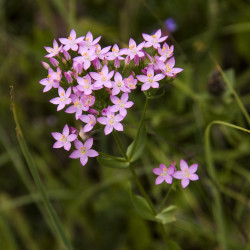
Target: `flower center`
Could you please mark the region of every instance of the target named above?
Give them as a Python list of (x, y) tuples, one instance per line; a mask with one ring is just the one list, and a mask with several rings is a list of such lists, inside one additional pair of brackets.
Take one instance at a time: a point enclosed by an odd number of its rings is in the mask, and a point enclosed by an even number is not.
[(62, 139), (61, 137), (60, 141), (65, 142), (67, 142), (67, 137), (66, 139), (65, 135), (62, 135)]
[(82, 154), (86, 154), (86, 147), (81, 147), (81, 152)]

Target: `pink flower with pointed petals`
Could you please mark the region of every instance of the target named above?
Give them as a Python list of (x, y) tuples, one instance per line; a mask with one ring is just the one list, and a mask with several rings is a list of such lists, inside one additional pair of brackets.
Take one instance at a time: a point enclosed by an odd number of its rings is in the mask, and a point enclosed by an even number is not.
[(165, 63), (160, 60), (158, 61), (158, 65), (161, 71), (166, 75), (170, 77), (173, 77), (178, 73), (184, 70), (181, 68), (174, 68), (175, 64), (175, 58), (173, 57), (171, 58)]
[(53, 44), (53, 48), (49, 47), (44, 46), (46, 47), (44, 47), (49, 54), (48, 53), (45, 57), (49, 58), (52, 57), (57, 56), (61, 50), (62, 49), (62, 45), (59, 47), (57, 42), (54, 38)]
[(107, 65), (104, 65), (101, 71), (101, 72), (98, 73), (94, 72), (90, 72), (90, 75), (95, 81), (93, 85), (94, 87), (99, 89), (103, 87), (104, 86), (108, 88), (112, 88), (112, 82), (110, 80), (113, 76), (114, 74), (114, 70), (113, 69), (110, 73)]
[(120, 73), (118, 72), (116, 72), (114, 78), (112, 93), (112, 95), (116, 95), (120, 93), (120, 91), (125, 92), (131, 92), (129, 88), (127, 88), (124, 82)]
[(90, 114), (86, 115), (82, 115), (78, 118), (85, 123), (86, 123), (86, 124), (83, 129), (83, 132), (88, 132), (92, 130), (96, 123), (96, 119), (94, 115)]
[(81, 77), (77, 77), (76, 79), (79, 85), (77, 85), (77, 87), (80, 91), (84, 92), (85, 95), (90, 95), (92, 93), (93, 87), (91, 83), (91, 78), (89, 74), (85, 75), (87, 76)]
[(159, 185), (160, 184), (164, 181), (169, 184), (172, 184), (173, 177), (174, 171), (175, 173), (175, 168), (173, 164), (170, 165), (168, 169), (164, 164), (160, 164), (159, 167), (160, 168), (154, 168), (153, 171), (154, 174), (158, 175), (158, 176), (155, 181), (155, 185)]
[(112, 106), (111, 106), (110, 110), (111, 112), (115, 112), (119, 111), (120, 115), (124, 117), (127, 115), (127, 110), (125, 109), (132, 107), (134, 103), (132, 101), (128, 101), (128, 93), (123, 93), (120, 99), (116, 96), (110, 96), (110, 98), (113, 104), (116, 104)]
[(111, 52), (108, 52), (107, 55), (107, 60), (114, 60), (114, 66), (117, 68), (121, 67), (120, 66), (120, 60), (124, 60), (124, 57), (121, 56), (124, 55), (126, 51), (126, 49), (122, 49), (120, 50), (117, 44), (113, 44), (115, 45), (113, 46)]
[(173, 177), (177, 179), (181, 179), (181, 183), (183, 188), (186, 188), (189, 184), (190, 180), (195, 181), (199, 179), (198, 175), (194, 173), (197, 171), (198, 165), (197, 163), (192, 165), (189, 168), (187, 162), (185, 160), (181, 159), (180, 161), (180, 165), (181, 171), (176, 171), (173, 176)]
[(98, 44), (95, 46), (96, 48), (95, 52), (97, 57), (102, 60), (108, 55), (108, 51), (110, 50), (111, 46), (108, 46), (102, 49), (101, 50), (101, 46)]
[(53, 132), (51, 133), (55, 140), (58, 140), (54, 143), (53, 148), (59, 148), (64, 147), (65, 151), (66, 149), (68, 152), (71, 147), (71, 142), (75, 140), (76, 140), (77, 136), (76, 134), (70, 134), (69, 128), (67, 124), (66, 124), (63, 129), (62, 134), (58, 132)]
[(74, 29), (72, 29), (68, 38), (59, 38), (59, 40), (62, 44), (66, 45), (62, 48), (66, 51), (68, 51), (70, 49), (74, 51), (77, 51), (78, 49), (78, 44), (83, 41), (84, 37), (85, 36), (77, 38), (76, 37), (76, 33)]
[(82, 115), (82, 111), (88, 111), (89, 107), (87, 107), (85, 106), (83, 101), (82, 98), (72, 94), (71, 97), (71, 99), (73, 103), (73, 105), (69, 107), (64, 111), (67, 113), (75, 113), (76, 120), (78, 120), (81, 115)]
[(75, 61), (79, 62), (83, 64), (83, 68), (86, 70), (91, 66), (91, 62), (96, 58), (95, 51), (95, 47), (94, 47), (90, 49), (89, 49), (86, 47), (80, 47), (79, 52), (80, 55), (81, 53), (81, 56), (76, 57), (72, 60)]
[(137, 78), (139, 81), (144, 83), (141, 88), (142, 91), (148, 90), (150, 87), (155, 88), (159, 88), (159, 83), (157, 82), (161, 80), (166, 76), (162, 74), (160, 74), (154, 75), (154, 71), (152, 66), (149, 66), (147, 70), (147, 76), (143, 75), (138, 75)]
[(97, 118), (97, 121), (102, 124), (105, 125), (106, 125), (104, 131), (105, 135), (110, 134), (113, 130), (114, 129), (119, 131), (123, 131), (123, 125), (119, 122), (121, 121), (125, 118), (120, 115), (115, 115), (113, 112), (107, 111), (107, 117), (101, 117)]
[(77, 140), (74, 141), (74, 144), (76, 148), (76, 150), (71, 153), (69, 157), (75, 159), (81, 158), (80, 159), (80, 161), (83, 167), (87, 162), (88, 161), (88, 157), (96, 157), (99, 155), (98, 152), (92, 149), (91, 148), (93, 144), (93, 138), (88, 138), (90, 139), (86, 140), (84, 144), (81, 141)]
[(137, 79), (134, 78), (132, 74), (129, 76), (130, 77), (124, 79), (125, 86), (129, 89), (132, 90), (136, 89), (137, 83)]
[(68, 88), (65, 94), (65, 90), (61, 87), (59, 85), (58, 90), (59, 97), (54, 98), (50, 100), (51, 103), (56, 104), (58, 105), (57, 110), (58, 111), (62, 109), (67, 105), (71, 103), (71, 97), (70, 99), (71, 91), (71, 87)]
[(147, 48), (152, 46), (156, 49), (160, 47), (160, 42), (162, 42), (166, 40), (168, 36), (161, 37), (161, 30), (159, 30), (161, 29), (157, 30), (155, 34), (153, 35), (144, 34), (144, 32), (142, 35), (144, 39), (146, 42), (144, 46), (145, 47)]
[(158, 48), (158, 53), (162, 56), (159, 59), (164, 62), (169, 58), (173, 56), (174, 46), (173, 44), (170, 48), (166, 42), (164, 43), (162, 48)]
[(135, 41), (131, 38), (130, 37), (129, 44), (129, 48), (125, 50), (124, 49), (125, 54), (129, 56), (131, 61), (132, 60), (133, 60), (136, 55), (138, 55), (138, 57), (142, 57), (144, 56), (144, 52), (141, 51), (144, 46), (145, 42), (140, 43), (138, 46), (137, 46)]
[(91, 32), (89, 30), (86, 35), (85, 40), (83, 40), (80, 44), (80, 46), (90, 48), (94, 46), (100, 41), (101, 37), (102, 36), (100, 36), (93, 40), (93, 36)]

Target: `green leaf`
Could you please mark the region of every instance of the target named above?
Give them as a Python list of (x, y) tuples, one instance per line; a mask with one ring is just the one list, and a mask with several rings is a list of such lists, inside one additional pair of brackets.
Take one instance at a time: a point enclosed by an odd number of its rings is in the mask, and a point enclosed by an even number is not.
[(182, 249), (179, 244), (175, 241), (171, 240), (168, 240), (168, 248), (172, 250), (181, 250)]
[(155, 216), (153, 212), (147, 202), (142, 196), (136, 195), (132, 192), (132, 189), (130, 185), (130, 194), (131, 200), (135, 208), (135, 209), (139, 215), (143, 218), (148, 220), (155, 221)]
[(106, 167), (115, 168), (120, 168), (118, 169), (125, 168), (129, 167), (129, 163), (124, 159), (126, 158), (119, 157), (115, 157), (104, 154), (100, 154), (98, 158), (97, 159), (100, 164)]
[(161, 211), (160, 213), (155, 216), (156, 219), (162, 223), (165, 224), (173, 222), (176, 220), (173, 214), (176, 209), (176, 206), (172, 205), (169, 206)]
[(145, 126), (143, 123), (141, 130), (139, 131), (138, 132), (136, 139), (128, 146), (127, 151), (126, 153), (131, 162), (133, 162), (139, 158), (143, 152), (144, 147), (145, 145), (146, 139), (146, 135), (147, 135)]

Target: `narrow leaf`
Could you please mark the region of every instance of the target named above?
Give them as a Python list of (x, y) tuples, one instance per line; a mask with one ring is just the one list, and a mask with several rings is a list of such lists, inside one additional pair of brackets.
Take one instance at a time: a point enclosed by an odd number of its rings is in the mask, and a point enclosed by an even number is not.
[(132, 191), (131, 185), (129, 185), (129, 191), (131, 200), (136, 211), (141, 217), (148, 220), (155, 221), (155, 216), (152, 210), (145, 199), (141, 196), (137, 195), (135, 195)]
[(116, 157), (110, 156), (106, 154), (100, 153), (99, 157), (97, 159), (100, 164), (105, 167), (116, 168), (120, 168), (118, 169), (125, 168), (129, 167), (129, 164), (124, 158), (120, 157)]
[(142, 155), (146, 140), (146, 129), (144, 124), (143, 124), (140, 131), (139, 130), (136, 139), (128, 146), (127, 151), (127, 155), (130, 160), (130, 162), (134, 162), (136, 160)]
[(165, 224), (173, 222), (176, 220), (173, 214), (176, 209), (176, 206), (172, 205), (169, 206), (161, 211), (160, 213), (155, 216), (156, 219), (162, 223)]

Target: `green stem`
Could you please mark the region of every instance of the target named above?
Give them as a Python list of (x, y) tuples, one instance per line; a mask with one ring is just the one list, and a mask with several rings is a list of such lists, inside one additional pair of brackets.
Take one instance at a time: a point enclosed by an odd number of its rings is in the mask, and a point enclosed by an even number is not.
[(115, 129), (113, 132), (114, 133), (112, 133), (121, 152), (124, 158), (129, 162), (129, 160), (127, 156), (126, 152), (120, 139)]
[(14, 118), (16, 125), (16, 130), (17, 136), (21, 149), (26, 160), (29, 168), (34, 179), (36, 185), (40, 193), (45, 207), (51, 220), (53, 223), (62, 241), (68, 249), (73, 250), (73, 248), (71, 244), (67, 238), (62, 226), (56, 213), (53, 207), (50, 202), (45, 188), (39, 176), (39, 174), (35, 165), (35, 163), (31, 155), (21, 130), (18, 120), (14, 103), (14, 99), (13, 88), (11, 90), (11, 106)]
[(172, 183), (167, 193), (162, 201), (160, 208), (162, 209), (168, 198), (171, 192), (173, 184)]
[(146, 101), (145, 102), (143, 111), (139, 125), (138, 131), (134, 142), (133, 146), (131, 150), (131, 154), (130, 152), (131, 157), (133, 156), (135, 148), (138, 142), (139, 135), (141, 132), (144, 121), (147, 108), (148, 104), (148, 97), (146, 97)]
[[(133, 177), (141, 193), (147, 202), (151, 209), (154, 215), (156, 216), (158, 212), (157, 211), (152, 202), (150, 198), (143, 187), (140, 181), (132, 164), (128, 158), (128, 157), (121, 141), (116, 131), (115, 131), (112, 133), (121, 152), (123, 156), (128, 162), (130, 164), (129, 167)], [(134, 145), (136, 145), (138, 138), (138, 136), (141, 131), (144, 121), (147, 108), (148, 104), (148, 98), (146, 98), (143, 111), (140, 122), (139, 127), (135, 141)], [(168, 246), (168, 239), (164, 225), (161, 222), (160, 224), (160, 228), (163, 238), (165, 242), (166, 246)], [(133, 146), (131, 155), (133, 155), (133, 151), (136, 149)]]
[(247, 121), (249, 126), (250, 126), (250, 117), (241, 100), (239, 96), (235, 90), (233, 88), (231, 84), (221, 67), (217, 62), (213, 56), (211, 56), (213, 61), (214, 61), (214, 62), (222, 77), (227, 85), (229, 89), (233, 95), (238, 105), (242, 112), (242, 113)]

